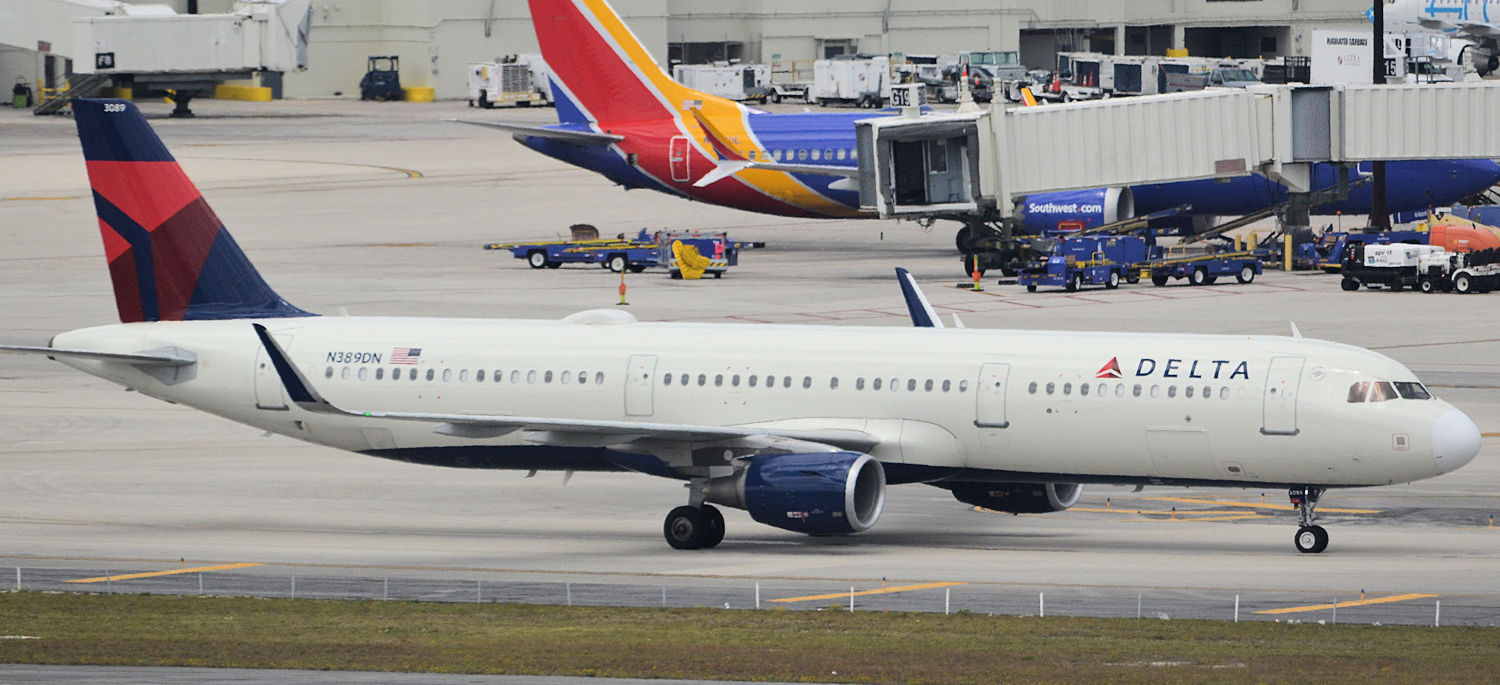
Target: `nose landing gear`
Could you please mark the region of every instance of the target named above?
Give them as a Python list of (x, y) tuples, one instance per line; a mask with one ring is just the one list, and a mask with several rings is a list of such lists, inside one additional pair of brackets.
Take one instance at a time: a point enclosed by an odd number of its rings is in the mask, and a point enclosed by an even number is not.
[(1294, 537), (1294, 543), (1299, 552), (1313, 554), (1322, 552), (1327, 547), (1329, 540), (1328, 532), (1322, 527), (1314, 524), (1316, 520), (1315, 508), (1324, 489), (1308, 486), (1299, 488), (1292, 488), (1289, 492), (1289, 502), (1299, 510), (1299, 527)]

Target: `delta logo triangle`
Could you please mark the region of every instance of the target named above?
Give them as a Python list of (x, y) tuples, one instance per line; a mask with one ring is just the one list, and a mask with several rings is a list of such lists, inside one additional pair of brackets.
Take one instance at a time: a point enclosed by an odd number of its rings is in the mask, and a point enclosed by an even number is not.
[(1122, 374), (1117, 357), (1114, 357), (1097, 372), (1096, 378), (1121, 378)]

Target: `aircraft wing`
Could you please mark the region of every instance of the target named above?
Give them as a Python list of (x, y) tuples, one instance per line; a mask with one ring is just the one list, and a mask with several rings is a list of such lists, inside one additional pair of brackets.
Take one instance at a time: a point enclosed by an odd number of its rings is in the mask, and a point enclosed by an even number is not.
[(1490, 24), (1480, 23), (1465, 22), (1458, 24), (1458, 29), (1461, 34), (1479, 37), (1493, 37), (1500, 36), (1500, 30), (1495, 26)]
[(510, 132), (518, 136), (539, 137), (584, 147), (604, 146), (624, 140), (623, 136), (596, 132), (568, 130), (526, 125), (484, 121), (474, 121), (448, 118), (443, 121), (495, 128)]
[(496, 437), (520, 430), (529, 432), (533, 441), (550, 444), (585, 445), (610, 445), (642, 440), (662, 440), (674, 442), (707, 442), (746, 438), (783, 439), (866, 453), (881, 441), (863, 431), (836, 429), (787, 429), (747, 426), (722, 426), (495, 415), (441, 414), (349, 410), (333, 404), (316, 392), (303, 374), (289, 361), (284, 352), (261, 324), (252, 324), (283, 383), (289, 399), (307, 411), (362, 417), (432, 423), (434, 432), (465, 438), (483, 438)]
[(196, 363), (196, 356), (189, 352), (174, 347), (137, 353), (116, 353), (29, 346), (0, 345), (0, 353), (33, 354), (44, 355), (52, 359), (64, 357), (120, 362), (137, 366), (155, 366), (172, 367), (187, 366)]

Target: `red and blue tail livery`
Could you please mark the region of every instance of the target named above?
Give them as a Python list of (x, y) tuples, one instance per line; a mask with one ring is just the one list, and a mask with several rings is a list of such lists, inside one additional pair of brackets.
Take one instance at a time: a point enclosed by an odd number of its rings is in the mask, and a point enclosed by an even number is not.
[(121, 322), (294, 317), (313, 315), (286, 302), (267, 285), (134, 104), (124, 100), (78, 99), (72, 105), (86, 163)]

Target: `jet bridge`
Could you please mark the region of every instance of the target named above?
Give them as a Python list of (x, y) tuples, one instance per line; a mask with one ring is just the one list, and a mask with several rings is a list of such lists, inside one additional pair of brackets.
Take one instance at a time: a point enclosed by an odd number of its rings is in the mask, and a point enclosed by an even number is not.
[(1500, 130), (1489, 116), (1500, 109), (1500, 83), (1457, 83), (1412, 85), (1268, 86), (1125, 98), (1075, 104), (873, 119), (857, 122), (861, 206), (884, 217), (960, 219), (971, 225), (1002, 220), (1012, 213), (1014, 199), (1036, 192), (1182, 181), (1260, 173), (1276, 178), (1295, 192), (1308, 192), (1311, 163), (1440, 158), (1500, 158)]

